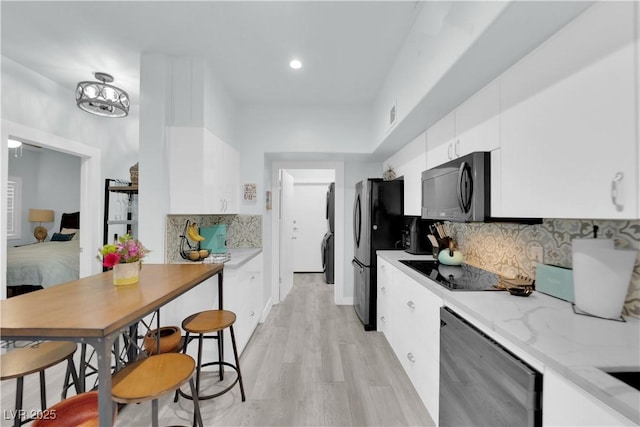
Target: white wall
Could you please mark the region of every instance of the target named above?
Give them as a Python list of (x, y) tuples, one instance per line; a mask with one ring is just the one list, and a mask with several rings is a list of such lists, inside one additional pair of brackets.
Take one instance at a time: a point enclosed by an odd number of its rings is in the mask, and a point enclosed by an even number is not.
[[(382, 143), (389, 130), (388, 119), (390, 107), (397, 101), (397, 123), (402, 121), (440, 80), (506, 6), (509, 2), (424, 2), (417, 18), (384, 83), (373, 104), (373, 149)], [(442, 116), (449, 111), (437, 111), (436, 115)]]
[[(20, 137), (60, 152), (78, 154), (81, 158), (81, 223), (92, 231), (81, 235), (80, 247), (88, 249), (81, 255), (80, 275), (84, 276), (99, 271), (99, 264), (91, 262), (94, 258), (88, 250), (101, 246), (101, 234), (100, 230), (103, 208), (103, 182), (106, 177), (129, 177), (128, 168), (137, 161), (138, 122), (136, 105), (132, 105), (130, 116), (122, 119), (108, 119), (92, 115), (78, 109), (74, 102), (74, 88), (65, 88), (5, 57), (1, 57), (1, 94), (2, 140), (6, 141), (9, 136)], [(0, 153), (0, 200), (6, 200), (6, 182), (8, 174), (8, 150), (2, 149)], [(0, 278), (6, 274), (6, 254), (4, 249), (0, 255)], [(0, 248), (6, 247), (6, 228), (0, 230)], [(0, 222), (6, 223), (6, 206), (3, 204), (0, 210)], [(3, 287), (0, 295), (6, 295)]]
[(367, 107), (347, 106), (326, 107), (262, 106), (239, 106), (237, 118), (237, 140), (236, 147), (240, 153), (241, 162), (240, 183), (257, 183), (258, 199), (256, 203), (240, 202), (240, 213), (263, 215), (263, 249), (264, 253), (265, 301), (269, 300), (274, 286), (272, 265), (276, 264), (277, 254), (272, 253), (273, 236), (278, 236), (271, 227), (272, 222), (271, 211), (265, 211), (265, 191), (270, 190), (274, 198), (277, 191), (272, 177), (272, 161), (334, 161), (353, 158), (345, 167), (345, 176), (343, 205), (344, 235), (344, 267), (341, 289), (336, 288), (336, 299), (347, 305), (353, 295), (353, 276), (350, 262), (353, 256), (351, 214), (356, 182), (363, 178), (380, 176), (381, 163), (361, 165), (357, 158), (366, 158), (371, 151), (370, 111)]
[[(3, 56), (1, 67), (2, 75), (2, 118), (23, 125), (101, 149), (101, 160), (102, 178), (128, 178), (130, 167), (138, 161), (138, 105), (132, 105), (129, 116), (125, 118), (115, 119), (101, 117), (84, 112), (75, 105), (74, 89), (65, 88), (19, 64)], [(96, 207), (100, 216), (102, 211), (101, 207)]]
[(80, 211), (80, 158), (66, 154), (48, 150), (35, 151), (27, 149), (22, 149), (22, 158), (9, 155), (9, 176), (17, 176), (22, 178), (22, 211), (21, 215), (22, 223), (22, 235), (20, 239), (13, 239), (8, 242), (9, 247), (34, 242), (33, 229), (37, 224), (28, 223), (28, 213), (30, 208), (43, 209), (50, 209), (54, 211), (54, 222), (41, 224), (49, 230), (49, 240), (53, 233), (59, 231), (61, 217), (62, 213)]
[(270, 174), (265, 168), (265, 154), (271, 155), (270, 159), (281, 159), (286, 160), (291, 158), (287, 153), (305, 154), (314, 158), (306, 157), (307, 160), (324, 160), (325, 153), (369, 153), (371, 137), (370, 126), (370, 113), (368, 108), (343, 106), (333, 107), (242, 106), (238, 108), (237, 123), (237, 140), (234, 144), (239, 151), (241, 160), (240, 183), (258, 183), (258, 199), (256, 203), (241, 202), (241, 213), (250, 214), (264, 214), (264, 193), (271, 188), (266, 186), (265, 173)]

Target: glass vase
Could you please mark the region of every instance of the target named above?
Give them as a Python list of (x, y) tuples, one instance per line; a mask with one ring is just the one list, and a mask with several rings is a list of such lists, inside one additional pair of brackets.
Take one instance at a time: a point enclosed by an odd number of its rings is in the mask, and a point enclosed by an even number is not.
[(116, 264), (113, 268), (113, 281), (114, 285), (128, 285), (137, 283), (139, 280), (140, 264), (140, 260), (132, 263), (124, 263)]

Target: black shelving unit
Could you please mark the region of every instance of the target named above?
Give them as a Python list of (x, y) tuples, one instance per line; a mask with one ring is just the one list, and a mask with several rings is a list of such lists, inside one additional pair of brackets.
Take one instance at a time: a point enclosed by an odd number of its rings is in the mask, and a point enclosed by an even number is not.
[[(133, 214), (137, 212), (138, 194), (138, 185), (134, 185), (128, 181), (106, 178), (105, 183), (104, 218), (103, 239), (103, 244), (112, 243), (115, 236), (122, 233), (122, 227), (118, 227), (119, 232), (114, 232), (113, 226), (124, 226), (127, 234), (134, 234), (134, 227), (136, 232), (138, 223), (137, 216)], [(122, 218), (110, 218), (113, 208), (113, 194), (126, 194), (128, 209), (122, 209)]]

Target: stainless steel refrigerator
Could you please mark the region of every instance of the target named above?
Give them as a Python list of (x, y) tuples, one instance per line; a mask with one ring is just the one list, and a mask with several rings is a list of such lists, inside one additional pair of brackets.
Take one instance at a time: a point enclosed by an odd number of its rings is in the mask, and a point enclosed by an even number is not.
[(354, 269), (354, 307), (357, 314), (364, 326), (365, 330), (376, 330), (377, 279), (376, 268), (376, 250), (402, 249), (403, 209), (403, 192), (404, 184), (402, 180), (386, 181), (379, 179), (369, 179), (357, 182), (353, 213), (354, 243), (354, 258), (352, 262)]

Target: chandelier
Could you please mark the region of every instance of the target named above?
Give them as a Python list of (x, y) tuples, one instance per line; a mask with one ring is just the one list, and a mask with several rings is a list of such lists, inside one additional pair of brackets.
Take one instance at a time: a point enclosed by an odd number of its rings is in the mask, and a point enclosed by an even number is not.
[(108, 84), (114, 81), (112, 76), (108, 74), (97, 71), (94, 75), (98, 81), (83, 81), (78, 83), (76, 91), (76, 101), (79, 108), (87, 112), (101, 116), (108, 117), (127, 117), (129, 110), (130, 102), (128, 94), (123, 90), (115, 86)]

